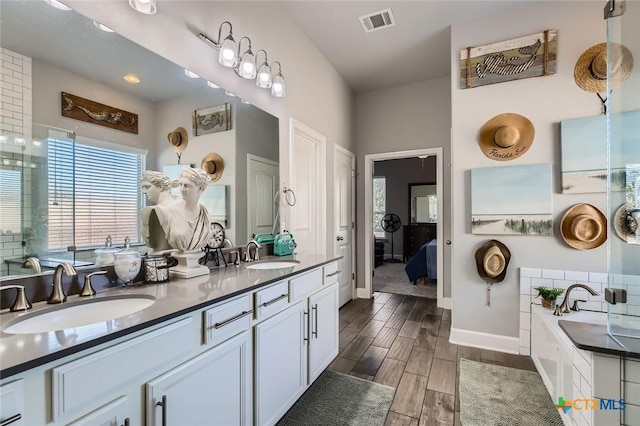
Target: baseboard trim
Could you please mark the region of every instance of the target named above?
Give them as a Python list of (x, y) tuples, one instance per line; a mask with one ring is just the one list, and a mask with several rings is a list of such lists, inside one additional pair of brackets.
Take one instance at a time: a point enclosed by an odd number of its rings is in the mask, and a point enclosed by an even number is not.
[(519, 337), (510, 337), (468, 330), (459, 329), (455, 328), (451, 328), (450, 335), (450, 343), (479, 348), (514, 354), (519, 354)]
[(366, 288), (357, 288), (356, 291), (356, 297), (359, 298), (366, 299), (370, 299), (371, 297)]
[(443, 297), (441, 303), (439, 307), (446, 309), (452, 309), (452, 301), (451, 297)]

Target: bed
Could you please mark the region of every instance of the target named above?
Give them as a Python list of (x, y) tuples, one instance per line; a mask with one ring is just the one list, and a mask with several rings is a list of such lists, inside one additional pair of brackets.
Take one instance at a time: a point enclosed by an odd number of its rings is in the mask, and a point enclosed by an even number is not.
[(405, 271), (410, 281), (411, 281), (415, 284), (419, 278), (426, 278), (434, 281), (437, 277), (437, 240), (433, 239), (422, 246), (405, 267)]

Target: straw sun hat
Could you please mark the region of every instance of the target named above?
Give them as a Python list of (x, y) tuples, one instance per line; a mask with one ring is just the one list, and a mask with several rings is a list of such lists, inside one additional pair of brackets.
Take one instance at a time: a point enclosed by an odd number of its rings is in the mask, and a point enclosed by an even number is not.
[(208, 173), (211, 178), (212, 182), (216, 182), (221, 178), (224, 170), (224, 162), (222, 158), (219, 154), (214, 152), (209, 152), (203, 159), (201, 163), (201, 167), (204, 171)]
[(173, 149), (177, 153), (182, 153), (186, 148), (188, 144), (188, 135), (186, 129), (182, 127), (178, 127), (173, 131), (168, 133), (167, 137), (169, 142)]
[[(580, 88), (588, 92), (595, 93), (607, 92), (607, 43), (600, 43), (589, 48), (581, 55), (576, 63), (574, 70), (574, 80)], [(621, 84), (627, 79), (631, 72), (633, 67), (633, 57), (629, 49), (621, 44), (611, 43), (610, 47), (610, 51), (612, 58), (610, 62), (610, 84), (612, 88)]]
[(640, 217), (640, 209), (635, 209), (632, 203), (624, 203), (616, 211), (613, 219), (615, 232), (623, 241), (628, 242), (631, 240), (635, 240), (640, 233), (640, 225), (639, 221)]
[(571, 247), (581, 250), (589, 250), (601, 246), (607, 239), (607, 222), (606, 218), (602, 212), (592, 205), (584, 203), (573, 205), (563, 216), (560, 225), (560, 229), (563, 240)]
[(515, 159), (527, 152), (531, 146), (534, 138), (535, 132), (533, 124), (525, 117), (521, 115), (513, 113), (506, 113), (495, 116), (485, 123), (480, 130), (479, 135), (479, 144), (482, 151), (487, 157), (499, 161), (506, 161)]
[(475, 256), (476, 264), (478, 273), (483, 280), (488, 283), (495, 283), (503, 281), (506, 275), (507, 267), (511, 258), (511, 254), (508, 248), (501, 242), (497, 240), (490, 240), (485, 243), (476, 251)]

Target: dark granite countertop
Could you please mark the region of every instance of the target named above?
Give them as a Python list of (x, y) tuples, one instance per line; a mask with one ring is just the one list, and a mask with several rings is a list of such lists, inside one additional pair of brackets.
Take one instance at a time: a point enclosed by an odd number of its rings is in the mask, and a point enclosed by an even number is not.
[(620, 337), (616, 336), (615, 339), (608, 334), (606, 325), (571, 321), (569, 320), (559, 320), (558, 325), (567, 335), (575, 346), (581, 349), (599, 353), (603, 353), (633, 358), (640, 358), (640, 339), (628, 338)]
[[(86, 349), (108, 342), (179, 316), (214, 304), (329, 263), (340, 258), (340, 256), (312, 255), (299, 254), (294, 258), (300, 262), (297, 266), (280, 269), (263, 270), (247, 269), (244, 265), (215, 269), (208, 275), (186, 279), (175, 279), (163, 284), (135, 286), (130, 288), (117, 287), (98, 292), (93, 298), (128, 295), (141, 295), (154, 298), (155, 302), (151, 306), (127, 316), (71, 329), (34, 334), (8, 334), (2, 330), (16, 318), (52, 307), (44, 302), (34, 303), (33, 308), (27, 312), (13, 313), (5, 309), (0, 316), (1, 329), (0, 334), (0, 380)], [(67, 304), (84, 300), (76, 295), (68, 297)], [(277, 260), (288, 260), (294, 256), (277, 257)]]

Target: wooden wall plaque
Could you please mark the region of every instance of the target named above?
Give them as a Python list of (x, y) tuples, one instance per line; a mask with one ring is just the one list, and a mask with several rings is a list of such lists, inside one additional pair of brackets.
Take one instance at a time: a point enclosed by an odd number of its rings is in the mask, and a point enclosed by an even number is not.
[(77, 96), (65, 92), (61, 92), (61, 112), (62, 116), (127, 132), (135, 134), (138, 134), (138, 115)]

